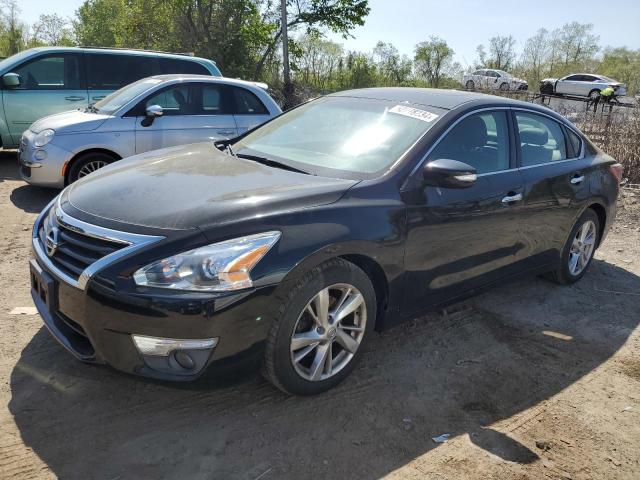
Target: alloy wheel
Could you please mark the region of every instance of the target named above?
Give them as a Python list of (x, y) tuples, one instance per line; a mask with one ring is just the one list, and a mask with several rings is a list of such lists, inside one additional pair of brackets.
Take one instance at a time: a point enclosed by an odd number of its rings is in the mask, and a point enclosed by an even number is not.
[(364, 337), (367, 318), (366, 303), (360, 291), (352, 285), (341, 283), (324, 288), (311, 299), (300, 314), (294, 328), (290, 343), (291, 360), (295, 370), (302, 378), (311, 381), (325, 380), (337, 374), (352, 360)]
[(591, 258), (595, 249), (596, 231), (596, 224), (591, 220), (587, 220), (577, 232), (572, 243), (569, 255), (569, 271), (573, 276), (577, 276), (585, 269)]
[(79, 171), (78, 174), (78, 178), (81, 178), (107, 165), (107, 162), (102, 160), (95, 160), (87, 162)]

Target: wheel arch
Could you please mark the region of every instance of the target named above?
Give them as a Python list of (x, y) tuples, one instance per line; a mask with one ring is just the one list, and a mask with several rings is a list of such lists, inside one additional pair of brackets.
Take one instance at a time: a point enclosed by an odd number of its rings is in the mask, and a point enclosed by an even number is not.
[(64, 176), (64, 181), (65, 185), (69, 184), (69, 180), (68, 176), (72, 166), (79, 158), (87, 154), (92, 153), (102, 153), (110, 156), (116, 161), (124, 158), (119, 154), (107, 148), (94, 147), (96, 148), (89, 148), (81, 151), (75, 154), (70, 160), (66, 162), (63, 168)]
[(605, 207), (599, 203), (595, 202), (589, 205), (585, 210), (590, 209), (594, 211), (598, 217), (599, 222), (598, 241), (596, 248), (598, 248), (603, 237), (606, 228), (607, 214)]

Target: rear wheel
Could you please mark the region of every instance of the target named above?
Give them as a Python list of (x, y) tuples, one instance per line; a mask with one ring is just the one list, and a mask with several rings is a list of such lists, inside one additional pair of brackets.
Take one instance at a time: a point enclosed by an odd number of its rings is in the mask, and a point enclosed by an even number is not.
[(468, 80), (466, 83), (466, 89), (470, 90), (474, 90), (475, 89), (475, 85), (473, 81), (472, 80)]
[(599, 98), (600, 94), (600, 90), (598, 89), (594, 89), (590, 91), (588, 96), (590, 100), (594, 101), (595, 100)]
[(564, 284), (571, 284), (577, 282), (584, 275), (592, 260), (597, 244), (598, 246), (600, 228), (598, 215), (592, 210), (588, 209), (582, 215), (575, 224), (567, 241), (563, 249), (559, 268), (552, 274), (552, 278), (559, 283)]
[(67, 179), (67, 183), (72, 183), (79, 179), (100, 169), (116, 160), (113, 156), (103, 152), (89, 152), (82, 155), (74, 161), (68, 173)]
[(355, 265), (342, 259), (334, 259), (315, 268), (308, 273), (293, 287), (273, 324), (267, 341), (265, 355), (265, 376), (280, 389), (289, 394), (304, 395), (316, 394), (332, 388), (349, 375), (362, 353), (363, 345), (376, 317), (376, 299), (374, 289), (367, 275)]

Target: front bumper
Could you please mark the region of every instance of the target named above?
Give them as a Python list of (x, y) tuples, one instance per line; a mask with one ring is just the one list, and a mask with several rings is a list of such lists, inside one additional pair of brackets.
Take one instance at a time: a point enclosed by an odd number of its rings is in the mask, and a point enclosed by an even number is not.
[[(196, 379), (217, 366), (226, 369), (238, 364), (253, 363), (260, 358), (271, 321), (275, 314), (273, 308), (281, 303), (276, 297), (277, 286), (273, 285), (242, 291), (226, 293), (177, 292), (158, 289), (129, 290), (116, 287), (118, 280), (104, 277), (97, 271), (85, 282), (71, 282), (59, 273), (34, 235), (34, 258), (30, 261), (31, 279), (31, 295), (46, 327), (56, 340), (77, 358), (85, 362), (106, 364), (124, 372), (158, 379), (183, 381)], [(178, 350), (188, 354), (193, 362), (192, 368), (184, 368), (173, 352), (165, 356), (143, 354), (135, 344), (132, 335), (170, 339), (216, 339), (209, 348)], [(39, 217), (34, 230), (38, 231)]]
[[(34, 185), (46, 187), (60, 188), (64, 187), (64, 179), (62, 172), (64, 166), (73, 156), (73, 154), (51, 143), (39, 148), (35, 147), (33, 141), (35, 134), (29, 130), (26, 130), (22, 137), (19, 148), (20, 173), (23, 180)], [(45, 158), (37, 158), (37, 155), (43, 155)]]

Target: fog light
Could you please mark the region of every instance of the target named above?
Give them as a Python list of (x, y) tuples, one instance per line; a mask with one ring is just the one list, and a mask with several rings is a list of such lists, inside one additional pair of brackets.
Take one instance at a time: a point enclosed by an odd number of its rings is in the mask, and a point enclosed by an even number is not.
[(187, 352), (180, 350), (175, 351), (173, 355), (176, 362), (183, 368), (187, 370), (192, 370), (195, 366), (195, 362), (191, 356)]
[(47, 152), (44, 150), (36, 150), (34, 154), (34, 158), (38, 160), (44, 160), (47, 156)]
[[(176, 339), (135, 335), (131, 336), (139, 352), (144, 355), (161, 356), (168, 356), (173, 350), (203, 350), (210, 349), (216, 346), (219, 338), (199, 339)], [(190, 363), (185, 359), (186, 364)], [(194, 361), (190, 359), (192, 363)]]

